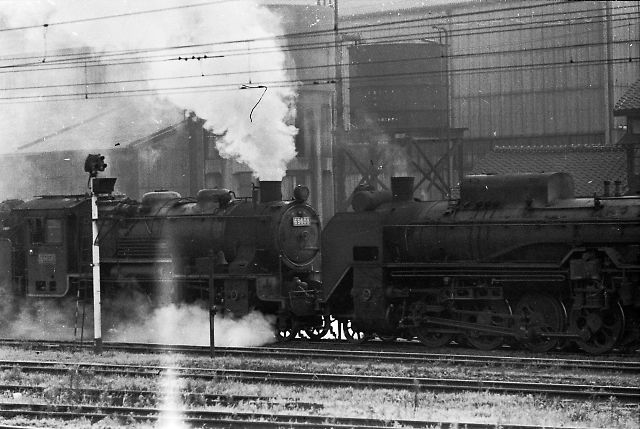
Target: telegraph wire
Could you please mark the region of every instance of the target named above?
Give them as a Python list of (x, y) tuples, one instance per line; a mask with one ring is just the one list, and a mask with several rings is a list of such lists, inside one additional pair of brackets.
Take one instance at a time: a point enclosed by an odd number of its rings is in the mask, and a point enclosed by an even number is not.
[(206, 2), (186, 5), (175, 6), (157, 9), (145, 10), (124, 13), (111, 15), (107, 15), (95, 17), (83, 18), (65, 21), (51, 22), (45, 22), (41, 24), (29, 25), (7, 28), (0, 28), (0, 32), (5, 32), (40, 28), (42, 27), (46, 28), (49, 26), (57, 26), (88, 22), (126, 17), (147, 14), (183, 9), (199, 7), (231, 2), (232, 0), (211, 0)]
[[(142, 88), (126, 90), (106, 91), (96, 91), (88, 92), (88, 95), (94, 98), (110, 98), (126, 96), (164, 95), (171, 94), (185, 94), (205, 91), (210, 92), (236, 90), (241, 89), (243, 83), (234, 83), (195, 85), (182, 87), (152, 88)], [(640, 57), (628, 58), (615, 58), (611, 60), (590, 60), (574, 61), (570, 63), (563, 61), (532, 64), (485, 67), (472, 67), (464, 69), (450, 70), (453, 75), (465, 74), (492, 73), (507, 71), (525, 71), (563, 67), (569, 65), (578, 67), (609, 64), (615, 65), (631, 62), (640, 62)], [(18, 96), (0, 96), (0, 103), (7, 104), (7, 102), (60, 101), (77, 100), (85, 96), (85, 92), (77, 92), (73, 93)], [(264, 82), (260, 85), (271, 87), (289, 87), (293, 84), (308, 86), (330, 84), (317, 79), (303, 79), (296, 82), (285, 80)], [(378, 75), (375, 78), (404, 78), (419, 77), (429, 73), (440, 73), (440, 70), (435, 72), (413, 72)], [(343, 78), (343, 81), (371, 80), (371, 76), (353, 77)]]
[[(127, 65), (145, 64), (178, 60), (181, 57), (167, 57), (167, 55), (160, 55), (152, 57), (132, 57), (128, 62), (126, 58), (119, 59), (119, 62), (101, 62), (99, 57), (92, 61), (85, 61), (81, 63), (60, 63), (58, 67), (50, 65), (46, 68), (41, 67), (29, 69), (21, 69), (20, 72), (45, 72), (53, 70), (76, 69), (83, 67), (107, 67)], [(606, 44), (603, 42), (585, 44), (531, 47), (520, 48), (509, 50), (475, 52), (455, 54), (444, 54), (434, 58), (439, 58), (449, 60), (455, 60), (470, 57), (484, 55), (496, 55), (523, 52), (528, 52), (562, 50), (572, 48), (588, 47)], [(636, 39), (615, 40), (613, 43), (618, 45), (627, 43), (640, 42)], [(335, 64), (326, 64), (318, 67), (327, 68), (332, 68), (336, 66)], [(0, 74), (17, 72), (15, 70), (0, 70)], [(614, 26), (614, 29), (619, 29), (627, 26), (624, 19), (625, 24)], [(232, 56), (230, 55), (211, 55), (211, 58), (220, 57)], [(296, 70), (303, 70), (307, 68), (318, 68), (316, 67), (300, 67)], [(415, 35), (410, 35), (406, 40), (414, 40)], [(507, 42), (499, 45), (500, 46), (511, 45), (515, 44)], [(393, 39), (397, 43), (403, 39)], [(370, 64), (380, 63), (383, 61), (376, 61)]]
[[(392, 60), (378, 60), (367, 64), (369, 65), (380, 65), (390, 63), (396, 63), (435, 60), (447, 60), (452, 61), (475, 57), (481, 57), (493, 55), (499, 55), (511, 53), (521, 53), (525, 54), (546, 51), (551, 49), (555, 50), (559, 49), (563, 50), (604, 46), (608, 42), (599, 42), (595, 43), (588, 43), (568, 45), (564, 45), (560, 48), (556, 47), (541, 47), (509, 50), (476, 52), (465, 54), (443, 56), (439, 55), (424, 57), (418, 57), (400, 60), (396, 59)], [(198, 75), (171, 76), (163, 77), (120, 80), (96, 82), (89, 82), (90, 85), (111, 85), (126, 84), (187, 79), (202, 77), (202, 73)], [(307, 72), (320, 69), (332, 70), (336, 65), (331, 64), (327, 65), (326, 64), (313, 66), (291, 67), (258, 70), (259, 73), (270, 73), (279, 71), (292, 72)], [(18, 87), (5, 87), (5, 91), (11, 91), (61, 88), (88, 85), (84, 83), (70, 83), (68, 84), (38, 85)], [(249, 72), (240, 69), (239, 71), (212, 73), (207, 73), (207, 77), (223, 76), (244, 75)], [(634, 40), (619, 40), (612, 43), (619, 45), (625, 45)], [(376, 78), (380, 75), (368, 75), (368, 78)]]
[[(476, 35), (490, 33), (498, 33), (512, 31), (530, 30), (540, 28), (545, 24), (551, 24), (544, 29), (551, 27), (566, 26), (558, 19), (557, 14), (550, 14), (551, 19), (547, 21), (542, 21), (526, 23), (510, 23), (493, 25), (489, 28), (475, 29), (449, 29), (450, 37)], [(114, 51), (105, 51), (92, 53), (87, 56), (80, 56), (68, 60), (81, 62), (93, 58), (161, 51), (174, 49), (178, 50), (192, 48), (213, 47), (221, 45), (250, 43), (262, 39), (244, 39), (238, 40), (157, 48)], [(583, 23), (575, 23), (571, 25), (583, 25), (589, 23), (597, 23), (621, 20), (628, 22), (629, 14), (617, 11), (611, 15), (610, 20), (600, 16), (583, 16), (572, 18), (576, 20), (585, 20), (592, 19), (592, 21)], [(289, 44), (289, 46), (281, 46), (280, 49), (285, 51), (292, 50), (308, 49), (316, 46), (320, 49), (325, 49), (332, 42), (322, 42), (298, 44)], [(263, 40), (283, 39), (290, 41), (290, 38), (299, 37), (312, 38), (316, 35), (330, 31), (322, 30), (317, 32), (299, 33), (291, 33), (267, 38)], [(0, 57), (0, 59), (5, 61), (40, 58), (40, 56), (9, 57)], [(415, 36), (430, 36), (437, 37), (440, 31), (430, 30), (427, 32), (415, 33)], [(602, 8), (568, 12), (567, 14), (579, 14), (584, 15), (585, 12), (600, 12)], [(391, 36), (380, 36), (367, 39), (367, 42), (386, 39), (393, 40)], [(401, 25), (409, 21), (395, 21), (378, 25)], [(404, 29), (423, 28), (422, 24), (414, 26), (403, 26)], [(255, 53), (266, 52), (263, 48), (252, 48)], [(78, 55), (71, 53), (69, 54), (59, 54), (58, 57), (66, 57)], [(228, 51), (229, 55), (239, 52), (239, 48)], [(513, 27), (507, 30), (496, 31), (502, 27)], [(457, 25), (467, 25), (475, 21), (468, 21)], [(631, 5), (617, 8), (637, 8)], [(507, 19), (523, 19), (515, 16)], [(11, 65), (6, 67), (19, 67), (22, 65)], [(38, 63), (26, 64), (29, 65), (38, 65)], [(614, 18), (618, 15), (622, 18)], [(598, 21), (593, 21), (594, 17)], [(484, 22), (479, 20), (474, 22)]]
[[(268, 37), (252, 39), (243, 39), (220, 42), (215, 42), (199, 45), (190, 45), (191, 47), (196, 46), (203, 46), (244, 43), (254, 42), (261, 40), (284, 39), (288, 41), (293, 38), (298, 37), (307, 38), (317, 36), (324, 33), (328, 35), (333, 35), (333, 30), (320, 30), (313, 32), (307, 32), (289, 33), (272, 37)], [(385, 26), (402, 25), (406, 28), (416, 28), (414, 27), (407, 27), (403, 25), (412, 21), (418, 21), (433, 20), (435, 17), (419, 18), (415, 20), (395, 21), (377, 24), (368, 24), (342, 28), (341, 33), (351, 29), (356, 30), (362, 28), (374, 26)], [(547, 23), (557, 23), (558, 19), (557, 14), (553, 13), (547, 14), (540, 14), (536, 17), (547, 16), (551, 16), (551, 20), (542, 22), (531, 23), (536, 25)], [(603, 10), (599, 8), (594, 9), (589, 9), (567, 12), (567, 14), (583, 14), (586, 12), (597, 12)], [(508, 23), (500, 25), (493, 25), (491, 28), (492, 31), (502, 26), (516, 26), (516, 28), (520, 28), (522, 24), (518, 23), (512, 24)], [(40, 56), (32, 56), (30, 57), (0, 57), (5, 60), (38, 58)], [(143, 52), (145, 50), (130, 50), (126, 51), (112, 51), (115, 52), (134, 53)], [(462, 24), (467, 25), (476, 22), (483, 22), (487, 20), (478, 20), (476, 21), (468, 21)], [(109, 54), (109, 50), (96, 54), (104, 56)], [(594, 17), (578, 17), (574, 19), (586, 19)], [(514, 16), (507, 19), (521, 19), (523, 18)], [(512, 8), (507, 10), (520, 10), (520, 8)], [(69, 56), (75, 54), (62, 54), (61, 56)], [(625, 8), (631, 8), (635, 6), (624, 6)], [(446, 18), (454, 17), (456, 15), (451, 15)], [(150, 52), (156, 48), (150, 48)], [(461, 30), (451, 30), (454, 31), (463, 31)], [(176, 49), (181, 47), (172, 47)], [(81, 58), (82, 61), (87, 58)], [(433, 34), (437, 34), (437, 30)], [(500, 12), (500, 9), (495, 10)], [(620, 7), (618, 9), (624, 8)]]

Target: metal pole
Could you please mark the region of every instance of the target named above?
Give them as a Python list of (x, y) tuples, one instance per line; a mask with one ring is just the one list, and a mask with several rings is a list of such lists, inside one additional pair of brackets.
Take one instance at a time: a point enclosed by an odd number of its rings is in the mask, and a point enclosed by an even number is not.
[(334, 197), (334, 212), (346, 210), (345, 168), (344, 139), (345, 141), (344, 118), (344, 103), (343, 92), (344, 88), (342, 80), (342, 49), (339, 31), (339, 17), (338, 0), (334, 0), (334, 46), (335, 68), (336, 110), (334, 144), (334, 149), (332, 152), (333, 161)]
[(611, 21), (611, 2), (608, 0), (603, 2), (604, 28), (605, 45), (604, 46), (606, 62), (604, 66), (604, 77), (603, 81), (604, 93), (604, 108), (605, 128), (604, 133), (605, 141), (605, 145), (610, 145), (614, 143), (613, 139), (614, 121), (613, 111), (614, 89), (613, 53), (613, 35)]
[(209, 308), (210, 330), (210, 355), (212, 358), (215, 357), (215, 318), (216, 313), (215, 298), (215, 284), (214, 280), (215, 266), (215, 259), (212, 252), (210, 259), (210, 263), (209, 286)]
[[(442, 197), (447, 197), (450, 199), (453, 186), (453, 145), (451, 137), (451, 127), (452, 123), (451, 116), (451, 104), (450, 81), (449, 59), (450, 53), (449, 43), (450, 43), (448, 30), (443, 26), (434, 26), (432, 27), (438, 30), (439, 41), (441, 52), (444, 50), (444, 60), (441, 64), (441, 85), (445, 86), (446, 132), (446, 138), (448, 158), (447, 162), (448, 174), (448, 188), (449, 195)], [(440, 33), (441, 31), (444, 35), (444, 45)]]
[(98, 215), (97, 196), (94, 191), (94, 182), (95, 178), (91, 178), (91, 200), (92, 222), (92, 258), (93, 280), (94, 328), (95, 354), (100, 354), (102, 350), (101, 321), (101, 300), (100, 277), (100, 257), (98, 241)]

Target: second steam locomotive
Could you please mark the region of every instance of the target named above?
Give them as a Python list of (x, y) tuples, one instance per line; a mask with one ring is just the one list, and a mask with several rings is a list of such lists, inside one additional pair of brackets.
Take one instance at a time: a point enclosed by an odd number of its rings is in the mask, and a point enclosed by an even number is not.
[(353, 197), (354, 213), (337, 213), (328, 223), (323, 233), (323, 290), (331, 313), (351, 318), (354, 330), (386, 336), (415, 336), (428, 346), (442, 346), (453, 340), (462, 341), (480, 349), (489, 349), (516, 340), (533, 351), (544, 352), (572, 340), (589, 353), (604, 353), (621, 343), (637, 341), (640, 303), (640, 197), (574, 198), (572, 177), (564, 173), (497, 176), (469, 176), (461, 183), (460, 199), (447, 201), (414, 201), (412, 178), (392, 178), (391, 192), (359, 191)]
[[(321, 338), (337, 319), (350, 339), (363, 340), (374, 335), (384, 338), (416, 338), (432, 348), (454, 341), (487, 350), (506, 344), (519, 344), (541, 353), (574, 342), (588, 353), (605, 353), (618, 346), (632, 344), (640, 338), (640, 199), (636, 197), (574, 198), (572, 177), (563, 173), (503, 176), (468, 176), (461, 184), (459, 200), (419, 201), (413, 198), (413, 178), (392, 178), (390, 191), (360, 190), (353, 195), (353, 211), (335, 214), (321, 233), (319, 214), (307, 203), (309, 189), (297, 186), (290, 200), (282, 201), (280, 182), (261, 182), (251, 198), (239, 198), (226, 189), (205, 189), (192, 200), (168, 191), (147, 193), (140, 202), (107, 193), (98, 198), (99, 218), (100, 271), (104, 294), (136, 288), (159, 302), (209, 300), (227, 315), (242, 316), (254, 310), (275, 316), (277, 335), (284, 340), (303, 330), (310, 338)], [(33, 298), (62, 297), (82, 291), (91, 294), (91, 199), (88, 195), (40, 197), (29, 202), (9, 201), (0, 206), (3, 229), (0, 241), (1, 282), (12, 287), (14, 293)]]

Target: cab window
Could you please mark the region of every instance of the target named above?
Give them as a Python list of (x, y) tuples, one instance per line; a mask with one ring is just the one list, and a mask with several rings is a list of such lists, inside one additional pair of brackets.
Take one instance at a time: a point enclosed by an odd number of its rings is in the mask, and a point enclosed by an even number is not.
[(31, 243), (33, 244), (38, 243), (42, 243), (44, 238), (44, 229), (43, 220), (40, 218), (35, 218), (33, 219), (29, 219), (29, 227)]

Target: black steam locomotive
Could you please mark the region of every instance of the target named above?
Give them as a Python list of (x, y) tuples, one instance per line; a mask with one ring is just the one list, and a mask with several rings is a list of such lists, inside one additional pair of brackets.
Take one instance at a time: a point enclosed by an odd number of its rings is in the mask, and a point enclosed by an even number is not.
[[(146, 193), (139, 203), (124, 197), (105, 194), (98, 199), (98, 242), (100, 249), (100, 273), (103, 294), (115, 294), (136, 289), (158, 302), (208, 300), (210, 291), (214, 291), (216, 307), (229, 315), (241, 317), (254, 310), (277, 316), (278, 333), (284, 336), (291, 335), (293, 326), (301, 328), (315, 326), (321, 321), (317, 297), (321, 292), (314, 265), (320, 249), (320, 223), (316, 211), (305, 202), (309, 193), (306, 187), (296, 187), (292, 200), (282, 201), (280, 182), (262, 182), (252, 198), (238, 198), (227, 189), (206, 189), (200, 191), (195, 199), (182, 198), (177, 192), (162, 191)], [(5, 287), (12, 284), (14, 294), (35, 298), (52, 298), (78, 294), (90, 295), (92, 288), (92, 240), (91, 197), (87, 195), (70, 196), (43, 196), (27, 202), (6, 202), (0, 209), (0, 219), (3, 223), (3, 237), (0, 241), (0, 259), (3, 269), (0, 280)]]
[[(572, 177), (563, 173), (503, 176), (471, 176), (462, 181), (459, 200), (421, 202), (413, 198), (413, 178), (392, 178), (392, 192), (361, 189), (353, 195), (353, 212), (337, 213), (321, 232), (317, 211), (307, 204), (308, 188), (297, 187), (292, 200), (282, 201), (279, 182), (261, 182), (252, 198), (238, 198), (228, 189), (205, 189), (191, 200), (169, 191), (147, 193), (140, 202), (107, 193), (99, 198), (98, 237), (102, 289), (105, 294), (137, 289), (159, 301), (208, 299), (212, 290), (215, 305), (225, 313), (241, 316), (255, 310), (277, 316), (277, 333), (285, 340), (303, 329), (310, 338), (322, 337), (336, 319), (350, 339), (416, 337), (431, 348), (459, 341), (480, 349), (491, 349), (506, 343), (519, 343), (539, 353), (573, 342), (589, 353), (604, 353), (616, 346), (635, 343), (640, 336), (640, 197), (574, 198)], [(28, 202), (10, 201), (0, 204), (0, 285), (12, 285), (16, 294), (31, 297), (62, 297), (81, 292), (91, 293), (92, 271), (91, 258), (92, 242), (91, 199), (88, 195), (40, 197)], [(322, 242), (322, 270), (317, 267)]]
[(379, 336), (414, 336), (428, 346), (442, 346), (454, 340), (482, 349), (491, 349), (505, 343), (518, 341), (533, 351), (544, 352), (573, 340), (588, 353), (605, 353), (616, 345), (637, 341), (639, 334), (638, 320), (640, 309), (640, 197), (574, 198), (572, 177), (564, 173), (500, 176), (469, 176), (462, 182), (459, 200), (422, 202), (413, 200), (413, 178), (392, 178), (392, 192), (361, 190), (353, 196), (354, 212), (336, 214), (322, 231), (324, 300), (334, 316), (351, 320), (353, 336), (360, 339), (376, 332)]

